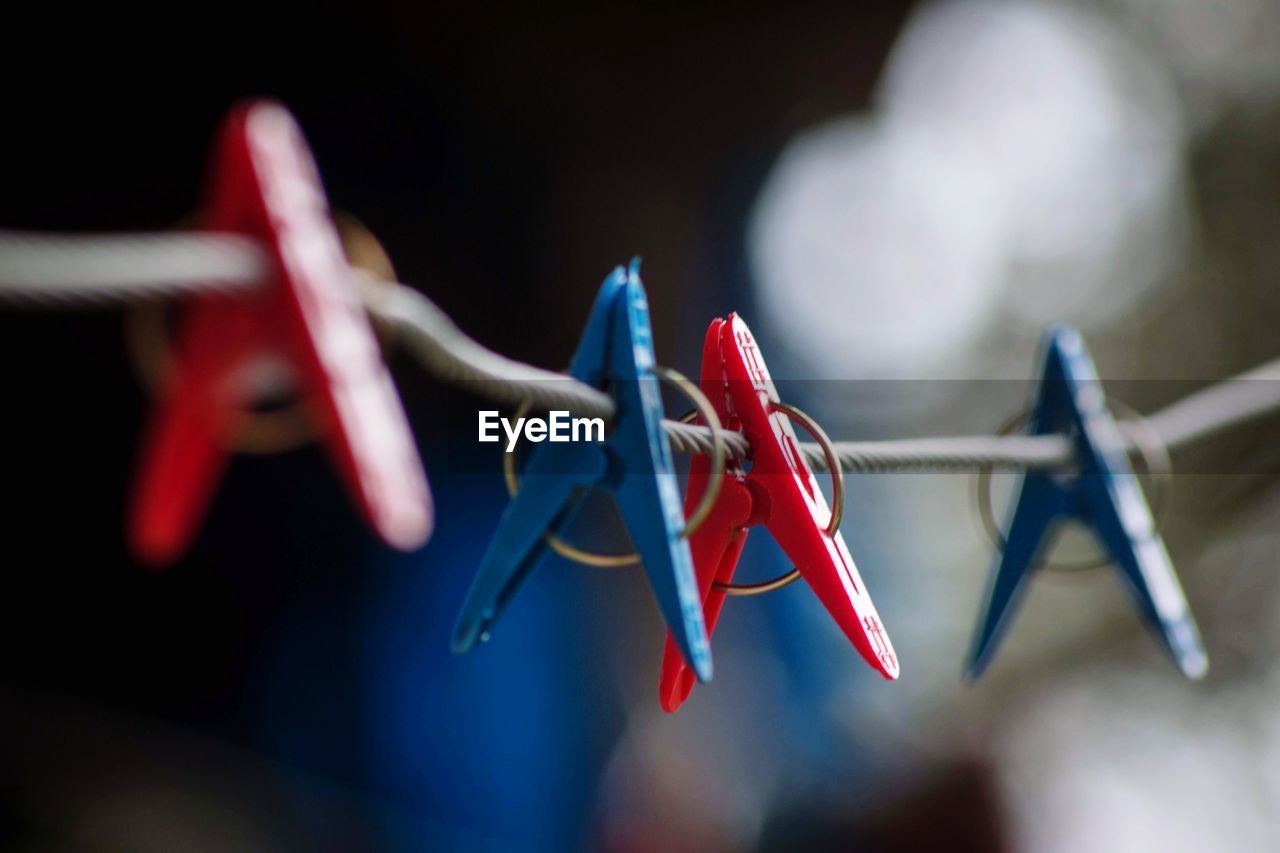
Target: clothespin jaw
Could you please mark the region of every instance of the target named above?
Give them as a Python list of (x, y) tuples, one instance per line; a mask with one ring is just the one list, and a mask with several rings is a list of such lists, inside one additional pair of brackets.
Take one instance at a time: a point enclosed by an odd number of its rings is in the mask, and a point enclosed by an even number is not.
[[(689, 540), (708, 636), (714, 631), (726, 597), (724, 590), (714, 587), (715, 582), (727, 583), (731, 581), (744, 545), (753, 514), (767, 506), (767, 497), (760, 501), (747, 484), (745, 473), (737, 462), (728, 464), (722, 476), (721, 488), (710, 513)], [(712, 321), (705, 338), (700, 375), (700, 389), (715, 409), (723, 429), (734, 430), (741, 428), (728, 404), (728, 389), (720, 353), (721, 331), (727, 321), (717, 318)], [(686, 663), (673, 636), (667, 633), (659, 687), (660, 703), (665, 711), (674, 713), (689, 696), (697, 680), (696, 674)], [(711, 486), (712, 463), (707, 455), (694, 455), (691, 459), (686, 488), (685, 511), (691, 515)]]
[[(891, 643), (840, 532), (828, 530), (832, 514), (804, 456), (757, 345), (746, 323), (734, 313), (726, 320), (713, 321), (704, 346), (701, 381), (704, 394), (712, 401), (725, 427), (742, 429), (752, 448), (750, 471), (734, 466), (725, 471), (721, 492), (706, 522), (690, 539), (709, 630), (714, 629), (726, 592), (714, 585), (730, 583), (751, 526), (764, 524), (867, 663), (890, 680), (899, 676), (899, 665)], [(674, 711), (688, 696), (695, 682), (667, 645), (659, 691), (664, 710)], [(695, 507), (708, 486), (709, 466), (704, 458), (694, 457), (685, 506)]]
[(371, 526), (389, 545), (408, 550), (427, 539), (433, 520), (432, 502), (409, 426), (363, 309), (352, 273), (343, 256), (314, 163), (297, 124), (284, 108), (270, 101), (252, 101), (233, 110), (221, 129), (203, 227), (207, 230), (248, 235), (260, 241), (273, 259), (274, 275), (250, 291), (192, 296), (184, 302), (172, 372), (164, 379), (144, 438), (129, 521), (130, 538), (140, 557), (154, 565), (170, 562), (185, 549), (197, 530), (224, 467), (234, 430), (264, 391), (263, 377), (286, 380), (308, 401), (324, 429), (327, 447)]
[(647, 303), (636, 260), (625, 270), (619, 268), (607, 278), (599, 294), (570, 367), (572, 377), (612, 392), (618, 408), (610, 431), (604, 443), (541, 443), (531, 452), (522, 475), (520, 490), (504, 513), (462, 609), (453, 637), (453, 650), (464, 653), (486, 637), (529, 573), (547, 553), (547, 533), (557, 534), (569, 525), (589, 487), (611, 494), (621, 512), (660, 609), (683, 656), (704, 680), (711, 676), (711, 661), (688, 543), (682, 536), (684, 521), (671, 449), (662, 426), (663, 412), (655, 365)]
[(1007, 528), (1006, 545), (992, 576), (985, 614), (979, 626), (967, 667), (967, 678), (974, 680), (984, 672), (1039, 560), (1052, 541), (1061, 522), (1074, 519), (1090, 527), (1115, 564), (1146, 621), (1180, 669), (1188, 678), (1199, 679), (1209, 668), (1200, 635), (1166, 549), (1127, 456), (1124, 437), (1107, 407), (1100, 381), (1079, 332), (1060, 325), (1048, 331), (1043, 347), (1043, 372), (1030, 429), (1033, 435), (1066, 434), (1072, 438), (1079, 466), (1078, 474), (1034, 470), (1026, 473)]

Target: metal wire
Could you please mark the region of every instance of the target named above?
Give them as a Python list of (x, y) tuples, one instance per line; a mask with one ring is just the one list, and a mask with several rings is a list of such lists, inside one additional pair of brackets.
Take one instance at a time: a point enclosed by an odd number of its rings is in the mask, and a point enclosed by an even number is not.
[[(101, 304), (151, 296), (251, 286), (271, 275), (271, 259), (262, 246), (244, 237), (206, 233), (165, 233), (119, 236), (48, 235), (0, 230), (0, 301), (59, 307), (80, 303)], [(423, 367), (444, 381), (470, 383), (475, 391), (498, 402), (569, 410), (579, 416), (612, 419), (616, 409), (609, 395), (562, 374), (527, 365), (491, 351), (467, 336), (429, 299), (409, 287), (381, 284), (361, 288), (369, 312), (394, 326)], [(968, 436), (864, 442), (839, 442), (834, 445), (843, 470), (852, 472), (1051, 468), (1072, 464), (1072, 447), (1060, 436)], [(1148, 427), (1172, 450), (1280, 410), (1280, 364), (1279, 360), (1210, 386), (1147, 417)], [(663, 425), (676, 451), (711, 454), (712, 436), (708, 428), (666, 420)], [(749, 445), (739, 433), (723, 433), (725, 452), (733, 459), (749, 455)], [(802, 444), (801, 449), (815, 470), (827, 470), (825, 455), (817, 444)], [(1121, 422), (1131, 453), (1137, 450), (1132, 424)]]
[(426, 297), (406, 286), (389, 287), (384, 283), (361, 287), (366, 307), (375, 317), (391, 324), (400, 335), (400, 339), (426, 369), (443, 381), (474, 384), (474, 390), (497, 402), (517, 405), (527, 402), (536, 407), (568, 410), (579, 416), (612, 419), (616, 406), (608, 394), (563, 374), (527, 365), (500, 355), (482, 346), (462, 332), (445, 313)]
[(250, 239), (232, 235), (169, 232), (112, 236), (52, 235), (0, 230), (0, 300), (58, 307), (73, 303), (100, 304), (156, 295), (251, 286), (269, 276), (271, 260), (259, 244)]

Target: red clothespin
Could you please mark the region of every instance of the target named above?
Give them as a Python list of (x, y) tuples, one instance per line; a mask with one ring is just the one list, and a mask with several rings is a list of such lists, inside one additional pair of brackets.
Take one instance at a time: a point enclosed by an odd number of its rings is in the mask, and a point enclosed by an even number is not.
[[(753, 451), (749, 471), (734, 463), (725, 470), (721, 491), (710, 515), (689, 539), (709, 634), (713, 631), (727, 593), (713, 584), (731, 582), (750, 526), (764, 524), (864, 659), (889, 680), (899, 676), (898, 659), (840, 532), (828, 532), (832, 514), (799, 447), (796, 436), (750, 330), (736, 314), (712, 322), (705, 340), (700, 385), (727, 429), (743, 431)], [(675, 711), (690, 694), (696, 679), (668, 635), (660, 683), (660, 699), (665, 711)], [(710, 462), (706, 456), (693, 457), (686, 497), (686, 512), (696, 506), (709, 486)]]
[(204, 229), (246, 235), (259, 240), (271, 255), (274, 275), (249, 291), (191, 296), (183, 307), (173, 368), (162, 384), (141, 451), (129, 525), (130, 539), (139, 556), (153, 565), (173, 561), (194, 536), (225, 465), (230, 438), (263, 391), (263, 377), (284, 372), (324, 428), (328, 448), (373, 528), (390, 544), (405, 550), (422, 544), (430, 533), (433, 515), (430, 496), (412, 436), (341, 249), (312, 156), (292, 116), (278, 104), (259, 100), (234, 109), (224, 123), (217, 146)]

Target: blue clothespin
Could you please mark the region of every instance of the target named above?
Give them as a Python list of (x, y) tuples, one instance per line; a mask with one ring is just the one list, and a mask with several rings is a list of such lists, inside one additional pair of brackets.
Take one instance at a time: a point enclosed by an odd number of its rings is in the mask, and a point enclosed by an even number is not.
[(970, 680), (978, 678), (989, 663), (1013, 607), (1058, 523), (1072, 518), (1090, 527), (1115, 563), (1146, 620), (1186, 676), (1195, 679), (1207, 672), (1208, 660), (1195, 623), (1165, 547), (1126, 454), (1123, 436), (1106, 406), (1104, 394), (1093, 363), (1077, 330), (1061, 326), (1051, 329), (1045, 340), (1043, 377), (1030, 429), (1032, 434), (1066, 434), (1073, 440), (1080, 469), (1078, 474), (1032, 470), (1026, 474), (1007, 529), (1007, 541), (990, 586), (986, 614), (976, 637), (966, 674)]
[(605, 442), (540, 443), (531, 453), (522, 473), (520, 491), (505, 511), (464, 604), (453, 637), (453, 650), (463, 653), (485, 638), (520, 586), (549, 549), (543, 534), (565, 530), (583, 501), (585, 486), (611, 493), (620, 510), (663, 615), (684, 656), (703, 681), (710, 679), (712, 667), (701, 602), (687, 540), (680, 536), (686, 522), (669, 444), (662, 427), (663, 411), (655, 364), (648, 309), (636, 258), (626, 271), (619, 267), (603, 283), (569, 370), (571, 376), (613, 394), (618, 408)]

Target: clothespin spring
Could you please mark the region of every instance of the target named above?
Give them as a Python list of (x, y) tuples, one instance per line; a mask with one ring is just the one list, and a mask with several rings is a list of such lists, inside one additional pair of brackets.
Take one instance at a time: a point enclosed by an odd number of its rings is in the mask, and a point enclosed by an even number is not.
[[(652, 369), (656, 376), (671, 383), (686, 395), (695, 406), (695, 413), (700, 416), (711, 431), (713, 447), (712, 454), (711, 486), (704, 495), (694, 513), (690, 515), (680, 535), (686, 539), (698, 529), (708, 516), (719, 494), (722, 482), (726, 456), (723, 431), (715, 409), (696, 384), (676, 370), (655, 364)], [(639, 555), (634, 552), (619, 554), (602, 554), (585, 550), (570, 544), (555, 534), (549, 532), (544, 535), (545, 540), (555, 553), (566, 559), (596, 568), (615, 568), (639, 563)], [(515, 453), (503, 453), (503, 474), (509, 496), (513, 498), (519, 493), (519, 483), (515, 468)], [(517, 411), (517, 418), (523, 418), (532, 407), (532, 402), (524, 402)]]
[[(813, 437), (821, 448), (833, 480), (833, 503), (826, 533), (829, 537), (835, 535), (841, 522), (845, 500), (845, 489), (844, 472), (833, 443), (817, 421), (800, 409), (790, 404), (779, 402), (772, 404), (772, 408), (782, 412), (799, 424)], [(714, 587), (733, 597), (749, 597), (768, 593), (788, 586), (800, 578), (799, 570), (794, 568), (787, 573), (766, 581), (742, 584), (713, 582)], [(699, 413), (695, 410), (686, 413), (679, 419), (681, 423), (692, 423)]]
[[(317, 439), (321, 428), (314, 418), (309, 406), (296, 395), (291, 395), (277, 406), (249, 411), (236, 430), (223, 438), (227, 450), (250, 455), (273, 455), (303, 446)], [(144, 389), (151, 392), (162, 383), (164, 375), (173, 367), (169, 310), (172, 299), (161, 296), (136, 301), (125, 314), (125, 338), (126, 352)], [(383, 246), (362, 222), (349, 214), (335, 212), (333, 216), (346, 257), (353, 270), (362, 271), (373, 281), (388, 287), (395, 286), (396, 272)], [(391, 324), (383, 322), (374, 327), (384, 351), (390, 347)]]
[[(1141, 466), (1140, 477), (1146, 476), (1150, 484), (1152, 512), (1157, 533), (1162, 528), (1168, 507), (1173, 486), (1172, 463), (1167, 445), (1148, 419), (1129, 406), (1111, 398), (1110, 406), (1125, 412), (1124, 429), (1137, 451)], [(999, 552), (1004, 552), (1006, 539), (997, 521), (990, 487), (994, 468), (989, 464), (978, 469), (975, 479), (975, 490), (979, 515), (986, 535)], [(1088, 571), (1109, 566), (1111, 559), (1103, 555), (1092, 559), (1057, 562), (1045, 560), (1037, 567), (1060, 573), (1072, 573)], [(1024, 427), (1032, 416), (1029, 409), (1016, 414), (1004, 422), (997, 431), (998, 436), (1007, 436)]]

